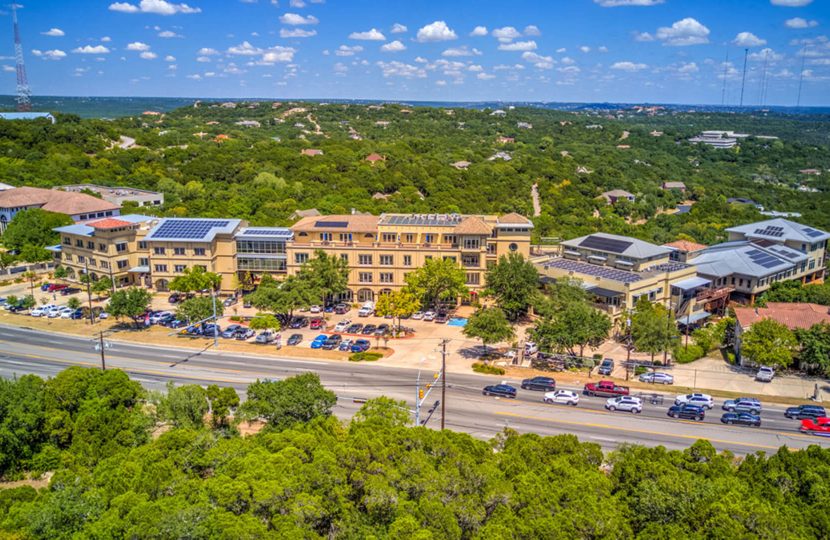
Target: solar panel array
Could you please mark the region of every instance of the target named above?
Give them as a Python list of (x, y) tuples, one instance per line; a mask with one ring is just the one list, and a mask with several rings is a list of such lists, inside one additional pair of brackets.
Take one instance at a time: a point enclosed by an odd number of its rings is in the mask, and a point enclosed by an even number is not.
[(801, 257), (801, 254), (792, 250), (787, 249), (779, 247), (771, 246), (766, 249), (779, 255), (791, 260), (796, 259)]
[(193, 239), (197, 240), (205, 238), (212, 229), (226, 227), (229, 225), (230, 221), (203, 220), (185, 219), (168, 219), (161, 224), (152, 234), (150, 238), (154, 239), (161, 238), (180, 239), (184, 240)]
[(689, 267), (690, 265), (686, 263), (678, 262), (670, 262), (656, 265), (648, 268), (647, 270), (652, 271), (668, 272), (672, 272), (685, 269)]
[(631, 246), (634, 242), (607, 238), (592, 235), (585, 238), (578, 246), (613, 253), (622, 253)]
[(779, 226), (768, 226), (763, 229), (756, 229), (754, 233), (765, 236), (776, 237), (782, 237), (784, 234), (784, 228)]
[(639, 281), (644, 278), (636, 273), (619, 270), (609, 267), (601, 266), (564, 259), (558, 258), (554, 258), (547, 262), (545, 266), (607, 279), (623, 283), (631, 283)]
[(315, 221), (315, 227), (324, 228), (344, 228), (348, 227), (348, 222), (344, 221)]
[(452, 226), (458, 224), (463, 220), (464, 216), (455, 213), (451, 214), (423, 214), (401, 215), (386, 215), (383, 219), (383, 224), (388, 225), (421, 226)]
[(759, 250), (754, 249), (746, 252), (752, 261), (754, 263), (765, 268), (770, 269), (787, 263), (782, 261), (774, 256)]
[(822, 236), (826, 233), (809, 227), (805, 227), (801, 229), (805, 234), (811, 238), (815, 238), (821, 236)]
[(287, 237), (292, 235), (291, 229), (279, 228), (264, 228), (262, 229), (246, 229), (240, 232), (240, 236), (283, 236)]

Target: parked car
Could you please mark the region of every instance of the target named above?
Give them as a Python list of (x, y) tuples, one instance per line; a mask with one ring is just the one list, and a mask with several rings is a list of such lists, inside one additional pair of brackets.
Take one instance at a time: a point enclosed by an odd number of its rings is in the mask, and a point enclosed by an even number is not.
[(705, 417), (705, 407), (688, 403), (674, 404), (667, 410), (667, 415), (674, 418), (687, 419), (692, 419), (698, 421), (702, 421)]
[(761, 417), (757, 415), (746, 412), (725, 412), (721, 418), (721, 422), (730, 425), (744, 425), (757, 427), (761, 427)]
[(152, 324), (158, 324), (162, 322), (165, 318), (170, 319), (168, 318), (173, 318), (173, 313), (166, 311), (158, 311), (150, 314), (149, 321)]
[(84, 310), (80, 308), (74, 310), (72, 314), (68, 317), (73, 320), (79, 320), (85, 318)]
[(272, 342), (276, 340), (277, 336), (276, 332), (269, 330), (263, 330), (260, 334), (255, 337), (255, 343), (262, 344), (267, 344)]
[(238, 303), (238, 297), (236, 296), (231, 296), (224, 300), (223, 303), (224, 307), (229, 307)]
[(426, 311), (423, 315), (422, 319), (427, 322), (433, 322), (436, 316), (435, 312), (431, 311)]
[(184, 300), (184, 295), (177, 292), (173, 292), (168, 298), (168, 302), (172, 304), (174, 304)]
[(381, 337), (389, 333), (390, 328), (388, 324), (381, 324), (379, 325), (378, 325), (374, 333), (375, 336), (377, 336)]
[(722, 408), (727, 411), (732, 412), (747, 412), (756, 415), (760, 414), (762, 410), (761, 402), (755, 398), (740, 397), (735, 399), (727, 400), (723, 403)]
[(325, 328), (325, 321), (321, 318), (312, 318), (309, 324), (309, 328), (312, 330), (320, 330)]
[(359, 309), (358, 314), (359, 317), (367, 317), (371, 316), (374, 312), (374, 306), (372, 305), (364, 305)]
[(64, 306), (55, 306), (47, 312), (47, 317), (50, 318), (57, 318), (61, 315), (63, 310), (67, 308)]
[(351, 309), (349, 305), (345, 303), (339, 303), (341, 304), (337, 304), (334, 308), (334, 313), (339, 315), (346, 314)]
[(531, 356), (537, 353), (539, 349), (537, 344), (531, 341), (525, 342), (524, 351), (524, 356)]
[(364, 352), (369, 350), (371, 346), (369, 340), (363, 339), (356, 339), (352, 345), (350, 351), (354, 353)]
[(761, 366), (755, 376), (755, 380), (761, 382), (771, 382), (773, 379), (775, 374), (773, 368), (768, 366)]
[(449, 318), (449, 316), (447, 312), (438, 312), (435, 318), (434, 322), (440, 324), (444, 324), (448, 322)]
[(73, 294), (75, 294), (81, 292), (81, 288), (72, 287), (68, 287), (61, 290), (60, 293), (63, 296), (67, 296)]
[(287, 346), (295, 346), (301, 343), (303, 338), (304, 337), (300, 334), (293, 334), (288, 338), (287, 342)]
[(627, 395), (629, 394), (629, 388), (627, 387), (615, 384), (613, 381), (604, 380), (597, 383), (588, 383), (584, 385), (583, 393), (590, 396), (605, 397), (613, 397)]
[(311, 342), (310, 347), (313, 349), (319, 349), (323, 347), (328, 338), (328, 336), (324, 334), (320, 334)]
[(212, 337), (216, 336), (221, 335), (222, 329), (220, 325), (210, 324), (203, 324), (203, 330), (202, 334), (206, 337)]
[(579, 396), (576, 392), (567, 390), (557, 390), (555, 391), (544, 393), (543, 401), (544, 403), (553, 404), (563, 404), (572, 406), (576, 406), (579, 402)]
[(40, 285), (40, 290), (44, 292), (47, 291), (50, 285), (50, 283), (44, 283)]
[(327, 340), (322, 344), (322, 349), (327, 350), (334, 350), (338, 348), (342, 340), (342, 336), (338, 334), (334, 334), (329, 336)]
[(181, 320), (175, 318), (167, 321), (167, 322), (163, 325), (169, 328), (175, 329), (180, 328), (186, 325), (186, 321)]
[(64, 307), (61, 311), (59, 317), (63, 319), (70, 319), (72, 314), (77, 310), (68, 307)]
[(601, 375), (610, 376), (614, 369), (615, 365), (614, 360), (609, 358), (602, 359), (602, 361), (598, 369), (598, 374)]
[(372, 324), (367, 324), (363, 329), (361, 333), (363, 334), (361, 335), (373, 335), (377, 328), (377, 326)]
[(708, 409), (712, 409), (714, 405), (714, 400), (710, 395), (701, 393), (689, 393), (691, 394), (680, 395), (675, 399), (674, 404), (676, 405), (689, 404), (699, 406)]
[(639, 397), (623, 395), (625, 396), (611, 397), (606, 401), (605, 408), (610, 411), (614, 411), (618, 410), (638, 414), (642, 412), (642, 401)]
[(354, 323), (356, 324), (352, 324), (347, 328), (346, 333), (353, 334), (359, 334), (361, 333), (363, 329), (363, 325), (359, 323)]
[(345, 338), (347, 339), (343, 339), (338, 347), (338, 350), (343, 351), (350, 351), (352, 346), (354, 342), (355, 341), (349, 338)]
[(297, 316), (292, 319), (289, 324), (289, 328), (294, 329), (299, 329), (308, 326), (309, 322), (307, 318), (303, 316)]
[(788, 418), (801, 420), (806, 419), (814, 419), (827, 417), (824, 407), (813, 405), (801, 405), (787, 408), (784, 415)]
[(482, 394), (485, 396), (497, 396), (511, 398), (515, 399), (517, 394), (516, 388), (507, 384), (498, 384), (496, 385), (491, 385), (484, 387)]
[(69, 287), (69, 285), (65, 284), (51, 284), (47, 287), (46, 292), (56, 292), (60, 291)]
[(310, 313), (317, 314), (317, 313), (321, 313), (324, 309), (319, 305), (311, 305), (309, 309)]
[(256, 335), (256, 331), (252, 329), (245, 327), (241, 327), (236, 334), (235, 339), (237, 340), (244, 341), (254, 337)]
[(424, 312), (420, 311), (416, 311), (416, 312), (412, 314), (411, 318), (414, 320), (419, 320), (423, 319), (424, 315)]
[(46, 316), (50, 310), (57, 306), (53, 304), (47, 304), (42, 306), (33, 308), (29, 314), (33, 317), (37, 317)]
[(344, 319), (339, 322), (335, 325), (334, 330), (337, 332), (345, 332), (351, 325), (351, 320), (347, 319)]
[(548, 392), (551, 392), (556, 389), (556, 382), (553, 378), (541, 376), (537, 376), (529, 379), (524, 379), (521, 383), (521, 389), (536, 390)]
[(674, 383), (673, 375), (661, 372), (650, 372), (648, 373), (644, 373), (639, 376), (639, 381), (642, 382), (656, 384), (665, 384), (670, 385)]
[(231, 324), (222, 332), (221, 337), (226, 338), (234, 338), (238, 330), (242, 328), (242, 325), (238, 324)]

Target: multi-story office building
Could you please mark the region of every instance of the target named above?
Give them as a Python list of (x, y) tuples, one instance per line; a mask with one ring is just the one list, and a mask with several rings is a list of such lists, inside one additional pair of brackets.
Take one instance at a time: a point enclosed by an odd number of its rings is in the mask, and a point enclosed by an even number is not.
[(240, 278), (244, 280), (247, 273), (254, 281), (264, 274), (278, 276), (287, 274), (287, 243), (292, 237), (292, 232), (289, 228), (269, 227), (250, 227), (241, 229), (235, 236), (236, 248), (236, 268)]
[(466, 271), (466, 284), (475, 295), (484, 287), (484, 275), (489, 265), (494, 264), (501, 255), (516, 253), (529, 257), (532, 222), (516, 213), (502, 216), (443, 214), (384, 214), (380, 216), (354, 215), (314, 216), (304, 218), (291, 227), (294, 236), (287, 244), (287, 268), (289, 274), (296, 274), (304, 263), (314, 256), (314, 252), (319, 249), (347, 260), (350, 270), (348, 291), (341, 296), (341, 300), (363, 302), (404, 286), (406, 274), (422, 266), (429, 259), (445, 258), (456, 261)]

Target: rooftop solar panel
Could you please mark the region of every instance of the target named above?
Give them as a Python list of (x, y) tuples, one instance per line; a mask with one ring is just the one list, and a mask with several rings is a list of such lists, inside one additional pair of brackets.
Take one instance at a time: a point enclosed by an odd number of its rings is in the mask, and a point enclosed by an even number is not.
[(246, 229), (240, 234), (246, 235), (269, 236), (290, 236), (292, 232), (288, 229), (276, 228), (266, 228), (264, 229)]
[(150, 237), (151, 239), (166, 238), (188, 240), (196, 240), (205, 238), (212, 229), (227, 227), (231, 221), (215, 220), (170, 219), (169, 219), (160, 224)]
[(617, 269), (564, 259), (558, 258), (549, 261), (546, 266), (607, 279), (623, 283), (631, 283), (639, 281), (644, 278), (638, 274)]
[(801, 230), (807, 235), (807, 236), (813, 238), (821, 236), (825, 234), (824, 232), (814, 229), (807, 227), (806, 227)]
[(412, 214), (410, 215), (390, 215), (384, 216), (383, 223), (389, 225), (404, 225), (427, 226), (452, 226), (461, 222), (464, 217), (458, 214)]
[(600, 237), (591, 235), (585, 238), (579, 245), (581, 247), (614, 253), (622, 253), (631, 246), (633, 242), (619, 240)]
[(766, 236), (775, 237), (782, 237), (784, 234), (783, 227), (777, 226), (769, 226), (761, 230), (760, 228), (755, 230), (755, 234)]
[(315, 221), (315, 227), (326, 228), (326, 227), (337, 228), (344, 228), (348, 227), (348, 222), (342, 221)]

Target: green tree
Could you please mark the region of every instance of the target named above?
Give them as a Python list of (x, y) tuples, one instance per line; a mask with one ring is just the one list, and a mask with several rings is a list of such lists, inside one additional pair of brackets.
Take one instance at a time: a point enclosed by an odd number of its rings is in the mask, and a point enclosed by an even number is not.
[(27, 244), (20, 249), (19, 259), (29, 263), (34, 263), (48, 261), (53, 258), (51, 252), (47, 250), (43, 247), (30, 244)]
[(212, 297), (206, 296), (201, 297), (196, 297), (185, 300), (178, 305), (176, 312), (176, 317), (181, 320), (185, 320), (191, 323), (204, 320), (214, 316), (214, 306), (217, 318), (222, 317), (224, 313), (224, 304)]
[(395, 333), (400, 326), (400, 322), (402, 317), (408, 316), (419, 310), (421, 306), (420, 301), (417, 296), (405, 289), (401, 289), (388, 294), (380, 295), (376, 303), (375, 314), (378, 316), (384, 317), (388, 315), (393, 317), (393, 322), (397, 320), (395, 327)]
[(508, 340), (513, 338), (515, 334), (513, 329), (503, 310), (497, 307), (490, 308), (481, 308), (471, 315), (463, 329), (463, 334), (467, 337), (476, 338), (481, 340), (484, 348), (485, 356), (487, 353), (487, 345)]
[(652, 362), (657, 353), (669, 350), (677, 343), (678, 338), (676, 325), (670, 316), (667, 308), (661, 304), (649, 302), (647, 298), (641, 298), (637, 303), (631, 317), (631, 334), (633, 343), (638, 351), (650, 353)]
[(55, 267), (53, 274), (55, 279), (57, 279), (62, 280), (67, 278), (68, 272), (67, 268), (63, 266), (59, 265)]
[(789, 367), (792, 362), (794, 353), (798, 345), (795, 334), (784, 325), (772, 319), (764, 319), (752, 325), (741, 337), (741, 355), (757, 364), (783, 368)]
[(18, 212), (10, 222), (2, 236), (3, 244), (8, 248), (22, 251), (28, 246), (40, 248), (58, 243), (60, 239), (58, 233), (52, 229), (73, 224), (72, 218), (67, 215), (36, 209), (27, 209)]
[(349, 271), (348, 263), (336, 254), (329, 255), (321, 250), (317, 250), (312, 258), (302, 266), (298, 278), (308, 283), (310, 287), (321, 301), (321, 306), (327, 305), (332, 297), (347, 290)]
[(173, 278), (169, 284), (169, 289), (174, 291), (186, 293), (189, 292), (197, 292), (211, 289), (216, 290), (221, 286), (221, 275), (207, 271), (200, 266), (193, 266), (185, 269), (183, 273)]
[(283, 282), (278, 282), (269, 276), (264, 276), (256, 290), (245, 298), (256, 308), (273, 313), (279, 318), (283, 325), (287, 324), (292, 317), (295, 310), (310, 306), (319, 299), (317, 292), (311, 286), (308, 281), (299, 276), (288, 276)]
[(67, 302), (67, 307), (72, 308), (70, 309), (76, 310), (80, 308), (82, 304), (80, 300), (76, 297), (71, 297)]
[(197, 385), (185, 385), (176, 387), (171, 380), (167, 385), (167, 391), (160, 401), (158, 407), (158, 411), (161, 417), (170, 422), (176, 427), (181, 427), (193, 429), (198, 429), (204, 427), (204, 415), (209, 411), (209, 404), (206, 390)]
[(108, 277), (103, 277), (95, 281), (90, 285), (91, 292), (95, 293), (99, 298), (103, 295), (109, 294), (112, 290), (113, 287), (111, 279)]
[(257, 314), (250, 320), (249, 327), (254, 330), (280, 330), (281, 326), (280, 321), (275, 316), (268, 314)]
[(22, 300), (22, 307), (27, 310), (32, 309), (36, 304), (36, 302), (34, 296), (30, 294), (31, 295), (26, 295)]
[(526, 260), (521, 254), (513, 253), (506, 256), (501, 256), (498, 261), (486, 274), (486, 286), (487, 294), (492, 295), (497, 304), (505, 313), (509, 320), (514, 322), (526, 314), (533, 302), (534, 298), (538, 293), (539, 283), (538, 273), (533, 264)]
[(148, 291), (142, 288), (136, 287), (124, 288), (113, 293), (108, 304), (108, 312), (113, 316), (117, 318), (125, 317), (132, 318), (138, 328), (140, 324), (152, 301), (152, 294)]
[(566, 352), (575, 356), (577, 347), (579, 356), (583, 356), (586, 345), (593, 348), (599, 347), (607, 338), (612, 326), (611, 321), (608, 316), (581, 300), (569, 300), (566, 304), (562, 305), (549, 316), (543, 317), (531, 331), (531, 335), (542, 349), (558, 352)]
[(246, 418), (263, 418), (271, 427), (282, 430), (298, 422), (308, 422), (317, 417), (329, 416), (338, 398), (334, 393), (325, 389), (320, 383), (318, 375), (313, 373), (306, 373), (278, 381), (257, 381), (249, 385), (247, 392), (248, 399), (241, 405), (241, 411)]
[(813, 367), (826, 376), (830, 374), (830, 324), (826, 323), (814, 325), (808, 329), (802, 329), (796, 330), (796, 336), (801, 348), (799, 357), (803, 365)]
[(439, 302), (453, 300), (470, 293), (465, 284), (466, 280), (466, 275), (463, 269), (453, 259), (427, 259), (423, 266), (408, 274), (405, 279), (407, 284), (406, 289), (419, 298), (423, 306), (437, 307)]
[(410, 413), (405, 401), (394, 400), (384, 396), (367, 400), (355, 414), (350, 423), (351, 429), (357, 426), (364, 427), (368, 427), (374, 430), (387, 429), (407, 426), (410, 422)]
[(240, 405), (240, 399), (235, 389), (231, 387), (219, 387), (214, 384), (207, 387), (207, 397), (210, 403), (211, 417), (211, 422), (214, 428), (221, 429), (225, 429), (229, 427), (229, 418), (232, 413)]

